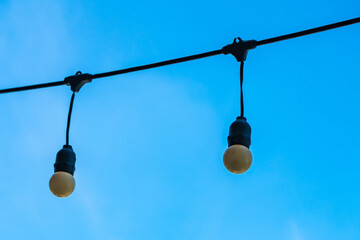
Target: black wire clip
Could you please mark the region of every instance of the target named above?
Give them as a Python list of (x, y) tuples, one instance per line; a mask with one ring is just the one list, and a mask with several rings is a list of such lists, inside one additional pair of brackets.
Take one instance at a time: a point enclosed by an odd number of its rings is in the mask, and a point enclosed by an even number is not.
[(240, 38), (239, 37), (235, 38), (232, 44), (229, 44), (223, 47), (222, 50), (223, 54), (231, 54), (236, 58), (238, 62), (242, 62), (246, 60), (247, 54), (250, 49), (252, 49), (256, 48), (257, 44), (257, 42), (256, 40), (252, 40), (244, 41)]
[(65, 78), (64, 81), (66, 85), (71, 86), (71, 90), (74, 92), (79, 92), (79, 91), (83, 85), (92, 81), (92, 75), (87, 73), (83, 74), (82, 73), (81, 71), (78, 71), (76, 74)]

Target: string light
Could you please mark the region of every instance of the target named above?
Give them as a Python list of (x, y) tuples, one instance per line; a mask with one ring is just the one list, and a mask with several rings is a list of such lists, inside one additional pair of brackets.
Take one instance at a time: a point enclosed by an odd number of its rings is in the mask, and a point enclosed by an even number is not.
[(4, 89), (0, 90), (0, 94), (66, 85), (70, 86), (73, 93), (71, 98), (66, 131), (66, 143), (63, 147), (57, 154), (54, 166), (54, 174), (51, 178), (49, 184), (51, 192), (58, 197), (67, 197), (72, 193), (75, 187), (75, 181), (73, 177), (75, 166), (76, 157), (71, 145), (69, 145), (69, 133), (71, 116), (73, 104), (76, 92), (80, 91), (81, 87), (95, 79), (107, 77), (154, 68), (208, 57), (223, 54), (232, 54), (240, 64), (240, 116), (230, 125), (228, 140), (228, 148), (225, 152), (223, 157), (224, 165), (230, 172), (238, 174), (246, 172), (250, 168), (252, 161), (252, 156), (249, 150), (251, 142), (251, 127), (244, 116), (243, 83), (243, 72), (244, 64), (248, 51), (259, 46), (299, 37), (349, 25), (360, 22), (360, 17), (344, 21), (302, 31), (262, 40), (258, 41), (254, 40), (244, 41), (240, 38), (236, 38), (233, 43), (225, 46), (221, 49), (184, 57), (135, 67), (102, 73), (92, 75), (87, 73), (83, 74), (79, 72), (72, 76), (66, 77), (63, 81), (59, 81), (20, 87)]

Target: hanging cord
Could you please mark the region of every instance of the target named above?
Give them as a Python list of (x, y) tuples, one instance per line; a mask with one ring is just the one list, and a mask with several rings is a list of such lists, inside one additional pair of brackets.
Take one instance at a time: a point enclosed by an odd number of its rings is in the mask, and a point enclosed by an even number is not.
[(66, 136), (66, 145), (69, 145), (69, 135), (70, 123), (72, 111), (73, 105), (75, 94), (75, 93), (74, 91), (71, 98), (69, 110), (67, 123)]
[(243, 73), (244, 63), (242, 60), (240, 67), (240, 107), (241, 115), (239, 116), (244, 117), (244, 108), (243, 91)]

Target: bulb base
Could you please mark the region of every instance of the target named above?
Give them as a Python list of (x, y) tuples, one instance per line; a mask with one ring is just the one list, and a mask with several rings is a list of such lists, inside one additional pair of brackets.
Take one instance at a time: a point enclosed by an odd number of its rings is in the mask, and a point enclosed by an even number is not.
[(66, 172), (72, 175), (74, 174), (75, 168), (76, 157), (75, 153), (70, 145), (64, 145), (62, 149), (57, 153), (56, 160), (54, 166), (54, 172), (60, 172), (58, 171)]
[(245, 146), (245, 147), (249, 148), (251, 144), (251, 128), (245, 117), (237, 117), (237, 118), (230, 126), (229, 131), (229, 135), (227, 139), (228, 141), (228, 145), (229, 147), (236, 144)]

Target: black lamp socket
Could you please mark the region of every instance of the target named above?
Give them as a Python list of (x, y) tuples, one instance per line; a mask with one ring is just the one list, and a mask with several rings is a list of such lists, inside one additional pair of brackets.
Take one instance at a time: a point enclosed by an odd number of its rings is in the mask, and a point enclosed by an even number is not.
[(75, 168), (76, 157), (75, 153), (70, 145), (64, 145), (62, 149), (58, 152), (56, 157), (56, 161), (54, 165), (54, 172), (62, 171), (70, 173), (72, 175), (74, 174)]
[(251, 128), (245, 117), (237, 117), (236, 121), (233, 122), (230, 126), (229, 131), (229, 135), (227, 139), (228, 141), (228, 145), (229, 147), (236, 144), (243, 145), (249, 148), (251, 144)]

